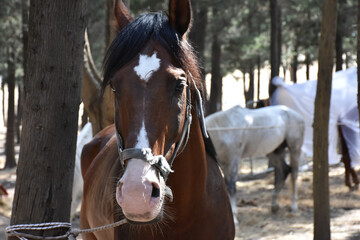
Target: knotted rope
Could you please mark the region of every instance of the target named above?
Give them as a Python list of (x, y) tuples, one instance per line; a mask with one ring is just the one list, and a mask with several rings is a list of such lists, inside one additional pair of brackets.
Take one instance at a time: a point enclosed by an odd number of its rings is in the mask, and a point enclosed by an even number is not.
[[(29, 238), (33, 239), (46, 240), (52, 240), (68, 238), (70, 240), (76, 240), (77, 236), (80, 234), (95, 232), (117, 227), (128, 222), (124, 219), (117, 222), (103, 226), (87, 229), (82, 229), (72, 228), (71, 223), (57, 222), (50, 223), (30, 224), (23, 224), (8, 226), (6, 229), (6, 233), (8, 237), (16, 237), (21, 240), (26, 240)], [(38, 230), (43, 231), (48, 230), (57, 229), (60, 228), (64, 228), (69, 230), (65, 234), (58, 236), (51, 236), (47, 237), (34, 235), (20, 232), (18, 231), (34, 231)]]

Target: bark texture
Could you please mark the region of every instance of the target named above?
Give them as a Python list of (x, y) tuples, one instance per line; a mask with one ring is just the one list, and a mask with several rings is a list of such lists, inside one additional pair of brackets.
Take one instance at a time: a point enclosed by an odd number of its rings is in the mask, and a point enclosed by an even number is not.
[(270, 53), (271, 75), (269, 86), (269, 96), (270, 98), (273, 92), (274, 92), (276, 88), (272, 83), (272, 78), (279, 76), (279, 72), (281, 60), (281, 11), (277, 0), (270, 0), (270, 5), (271, 27), (271, 32)]
[(329, 115), (330, 99), (331, 95), (332, 79), (333, 55), (335, 44), (337, 9), (337, 0), (325, 0), (323, 4), (321, 30), (319, 46), (319, 67), (317, 88), (315, 101), (314, 122), (313, 161), (314, 161), (313, 170), (314, 222), (314, 240), (331, 239), (330, 226), (330, 214), (329, 191), (328, 164), (328, 137)]
[[(29, 52), (27, 60), (27, 71), (25, 75), (24, 92), (24, 107), (21, 146), (11, 221), (11, 224), (54, 222), (68, 222), (70, 218), (71, 197), (78, 122), (78, 111), (80, 102), (81, 82), (81, 70), (84, 45), (84, 31), (86, 23), (86, 0), (75, 1), (67, 0), (46, 2), (39, 0), (32, 0), (30, 4), (29, 27)], [(41, 236), (51, 236), (63, 234), (65, 230), (32, 232)]]

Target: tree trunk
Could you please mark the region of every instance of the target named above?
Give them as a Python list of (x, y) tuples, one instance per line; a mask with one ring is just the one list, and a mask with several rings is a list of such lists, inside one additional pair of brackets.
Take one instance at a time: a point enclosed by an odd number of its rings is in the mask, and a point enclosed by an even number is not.
[(16, 139), (16, 144), (20, 144), (21, 133), (20, 129), (22, 116), (22, 96), (23, 94), (22, 85), (20, 82), (18, 85), (17, 91), (18, 89), (18, 101), (17, 108), (16, 123), (15, 127)]
[(340, 71), (344, 69), (342, 67), (343, 63), (343, 56), (342, 58), (343, 52), (343, 46), (342, 48), (343, 41), (343, 37), (340, 29), (338, 28), (337, 28), (335, 44), (335, 46), (336, 54), (335, 52), (336, 58), (336, 67), (335, 71)]
[(271, 34), (270, 53), (271, 75), (269, 86), (269, 97), (271, 97), (276, 88), (272, 83), (271, 79), (279, 75), (280, 64), (281, 60), (281, 11), (277, 0), (270, 0), (270, 5), (271, 27)]
[(297, 83), (297, 78), (298, 62), (298, 41), (296, 41), (294, 48), (294, 54), (291, 64), (291, 69), (290, 74), (291, 72), (290, 76), (291, 74), (291, 80), (293, 83)]
[(310, 78), (310, 65), (311, 63), (310, 54), (306, 54), (305, 58), (306, 70), (306, 80), (309, 80)]
[(291, 80), (293, 83), (297, 83), (297, 78), (298, 62), (298, 56), (296, 53), (294, 57), (293, 55), (293, 59), (291, 65), (291, 69), (290, 73), (291, 77), (290, 75)]
[(257, 58), (257, 71), (258, 69), (257, 76), (258, 81), (257, 84), (257, 100), (261, 99), (260, 98), (260, 94), (261, 80), (261, 58), (259, 55)]
[[(358, 4), (357, 27), (357, 71), (358, 89), (358, 94), (357, 99), (358, 107), (359, 117), (360, 115), (360, 73), (359, 69), (360, 63), (360, 0), (358, 0)], [(359, 128), (360, 126), (360, 121), (359, 123)]]
[[(25, 76), (23, 124), (20, 151), (11, 221), (11, 225), (26, 223), (69, 222), (70, 214), (71, 197), (78, 123), (78, 111), (80, 102), (81, 80), (81, 70), (84, 45), (84, 30), (86, 23), (86, 1), (82, 0), (74, 1), (70, 0), (54, 1), (45, 2), (40, 0), (32, 0), (30, 5), (29, 28), (29, 53), (27, 61), (27, 71)], [(57, 236), (65, 233), (68, 229), (56, 229), (58, 230), (36, 231), (31, 233), (41, 236)], [(16, 240), (15, 236), (8, 239)]]
[[(27, 71), (26, 67), (28, 48), (28, 28), (29, 0), (21, 0), (22, 12), (22, 30), (23, 38), (22, 36), (23, 50), (23, 69), (24, 75)], [(24, 76), (22, 80), (18, 84), (18, 97), (17, 116), (16, 129), (17, 141), (18, 145), (20, 143), (20, 139), (21, 135), (20, 128), (22, 116), (23, 108), (23, 83), (25, 76)]]
[(254, 71), (254, 66), (255, 65), (251, 64), (249, 72), (249, 81), (250, 79), (249, 86), (248, 97), (248, 101), (250, 101), (254, 100), (254, 84), (255, 80)]
[(3, 123), (6, 128), (6, 119), (5, 115), (6, 117), (5, 110), (5, 82), (3, 81), (1, 82), (2, 96), (2, 109)]
[(7, 126), (6, 139), (5, 150), (6, 160), (5, 165), (5, 169), (12, 168), (16, 166), (15, 157), (14, 143), (15, 133), (15, 108), (14, 104), (15, 100), (15, 72), (14, 53), (9, 49), (7, 64), (8, 75), (7, 79), (8, 93), (8, 105)]
[(339, 6), (338, 13), (337, 24), (336, 35), (335, 46), (336, 54), (335, 52), (336, 60), (336, 67), (335, 71), (339, 71), (343, 70), (343, 66), (342, 68), (343, 62), (343, 28), (345, 24), (344, 21), (345, 21), (344, 18), (346, 16), (343, 16), (344, 12), (343, 9), (346, 4), (346, 0), (339, 0), (338, 2)]
[(221, 46), (218, 40), (218, 34), (215, 33), (213, 36), (212, 48), (211, 53), (211, 86), (210, 99), (208, 103), (208, 109), (207, 114), (211, 114), (221, 110), (222, 100), (222, 83), (221, 66), (220, 68), (221, 60)]
[(319, 67), (317, 88), (315, 101), (314, 120), (314, 126), (313, 157), (314, 161), (313, 172), (313, 185), (314, 207), (314, 239), (319, 240), (325, 239), (327, 240), (331, 238), (330, 225), (329, 181), (328, 172), (328, 137), (329, 115), (330, 99), (331, 95), (332, 79), (333, 53), (335, 42), (337, 11), (337, 0), (325, 0), (323, 5), (320, 42), (319, 43)]
[(203, 75), (205, 74), (203, 64), (204, 66), (205, 56), (204, 58), (205, 48), (205, 44), (206, 30), (208, 18), (207, 17), (208, 9), (207, 7), (203, 7), (204, 4), (199, 4), (199, 0), (192, 0), (192, 4), (194, 16), (194, 20), (192, 28), (190, 32), (189, 37), (195, 50), (198, 54), (198, 57), (201, 64), (202, 74)]

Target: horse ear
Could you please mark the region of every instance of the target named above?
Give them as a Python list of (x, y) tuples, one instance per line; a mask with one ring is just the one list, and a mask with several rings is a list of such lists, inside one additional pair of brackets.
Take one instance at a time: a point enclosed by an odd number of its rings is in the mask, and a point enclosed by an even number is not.
[(192, 11), (191, 7), (190, 0), (169, 0), (169, 20), (172, 25), (177, 31), (182, 37), (190, 28), (192, 20)]
[(124, 4), (122, 0), (115, 0), (115, 16), (117, 24), (117, 31), (119, 32), (133, 20), (127, 8)]

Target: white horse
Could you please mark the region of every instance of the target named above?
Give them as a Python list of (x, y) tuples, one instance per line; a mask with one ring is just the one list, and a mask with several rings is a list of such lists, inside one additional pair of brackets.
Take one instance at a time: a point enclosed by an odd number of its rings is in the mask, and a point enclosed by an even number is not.
[(75, 162), (74, 176), (73, 185), (72, 195), (71, 212), (72, 219), (75, 215), (76, 211), (79, 207), (81, 203), (82, 199), (83, 187), (83, 181), (81, 171), (81, 163), (80, 159), (82, 150), (85, 144), (91, 140), (92, 138), (92, 127), (91, 123), (87, 123), (83, 128), (78, 135), (77, 140), (77, 144)]
[[(212, 140), (224, 173), (225, 180), (229, 191), (235, 221), (237, 221), (236, 216), (237, 211), (235, 195), (236, 191), (236, 184), (239, 168), (239, 161), (241, 158), (262, 156), (266, 154), (275, 169), (275, 188), (272, 194), (272, 212), (276, 212), (279, 208), (277, 201), (278, 194), (284, 185), (287, 176), (291, 171), (292, 189), (292, 200), (291, 211), (298, 211), (296, 181), (298, 173), (298, 168), (304, 136), (305, 125), (302, 116), (296, 112), (284, 106), (275, 106), (258, 109), (248, 109), (236, 106), (228, 110), (209, 115), (206, 119), (206, 123), (209, 134)], [(290, 166), (286, 165), (284, 149), (288, 147), (290, 154)]]

